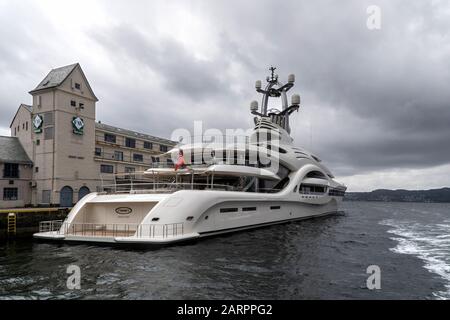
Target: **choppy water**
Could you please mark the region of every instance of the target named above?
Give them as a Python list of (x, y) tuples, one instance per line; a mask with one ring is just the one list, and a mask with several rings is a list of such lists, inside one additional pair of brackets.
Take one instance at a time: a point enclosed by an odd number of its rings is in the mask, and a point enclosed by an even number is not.
[[(217, 299), (357, 299), (425, 299), (450, 298), (450, 204), (387, 203), (347, 202), (342, 205), (344, 213), (324, 218), (292, 223), (207, 239), (185, 245), (148, 249), (119, 248), (104, 246), (43, 243), (30, 240), (18, 240), (0, 244), (0, 299)], [(369, 290), (366, 286), (366, 268), (370, 265), (378, 265), (381, 269), (381, 290)], [(81, 290), (69, 290), (66, 285), (68, 265), (79, 265), (81, 272)]]

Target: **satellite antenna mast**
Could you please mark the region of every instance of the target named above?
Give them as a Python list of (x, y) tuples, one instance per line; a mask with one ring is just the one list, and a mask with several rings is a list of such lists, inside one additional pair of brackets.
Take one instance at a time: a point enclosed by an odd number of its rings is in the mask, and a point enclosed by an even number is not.
[[(257, 92), (262, 94), (261, 110), (258, 111), (258, 101), (252, 101), (250, 107), (251, 113), (257, 116), (269, 118), (275, 123), (290, 133), (289, 117), (294, 111), (298, 111), (300, 104), (300, 96), (297, 94), (292, 95), (291, 100), (291, 105), (289, 105), (286, 92), (290, 90), (294, 85), (295, 79), (295, 75), (291, 74), (288, 77), (288, 81), (285, 85), (278, 80), (278, 74), (275, 74), (276, 67), (271, 66), (269, 69), (271, 73), (266, 79), (267, 83), (265, 89), (262, 89), (262, 83), (260, 80), (256, 81), (255, 87)], [(268, 113), (268, 101), (269, 97), (276, 98), (281, 98), (282, 103), (281, 110), (276, 109), (272, 109)]]

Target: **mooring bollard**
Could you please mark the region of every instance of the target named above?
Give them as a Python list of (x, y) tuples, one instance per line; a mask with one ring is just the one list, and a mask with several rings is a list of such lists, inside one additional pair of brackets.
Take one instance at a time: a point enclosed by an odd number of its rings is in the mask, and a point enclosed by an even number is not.
[(14, 213), (10, 213), (8, 214), (7, 225), (7, 231), (8, 235), (16, 234), (16, 214)]

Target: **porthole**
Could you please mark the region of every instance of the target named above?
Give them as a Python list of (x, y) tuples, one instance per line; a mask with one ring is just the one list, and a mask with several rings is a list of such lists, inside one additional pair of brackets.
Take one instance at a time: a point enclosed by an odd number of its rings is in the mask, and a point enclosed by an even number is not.
[(205, 220), (209, 219), (208, 218), (208, 216), (205, 216)]

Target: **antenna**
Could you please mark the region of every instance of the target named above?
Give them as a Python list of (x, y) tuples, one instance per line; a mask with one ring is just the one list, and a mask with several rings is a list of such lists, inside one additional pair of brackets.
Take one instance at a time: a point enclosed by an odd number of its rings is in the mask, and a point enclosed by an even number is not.
[[(270, 118), (272, 122), (278, 125), (290, 134), (289, 117), (294, 111), (298, 111), (300, 104), (300, 95), (292, 95), (291, 105), (289, 105), (288, 99), (286, 94), (294, 85), (295, 79), (295, 75), (291, 74), (288, 76), (288, 80), (286, 84), (284, 84), (278, 81), (278, 75), (275, 73), (276, 67), (272, 66), (269, 68), (271, 75), (266, 77), (267, 85), (263, 90), (261, 80), (256, 81), (255, 86), (257, 92), (263, 94), (260, 112), (258, 109), (257, 104), (255, 101), (251, 103), (250, 109), (252, 114), (261, 117)], [(275, 109), (268, 110), (268, 98), (281, 98), (282, 105), (281, 110)]]

